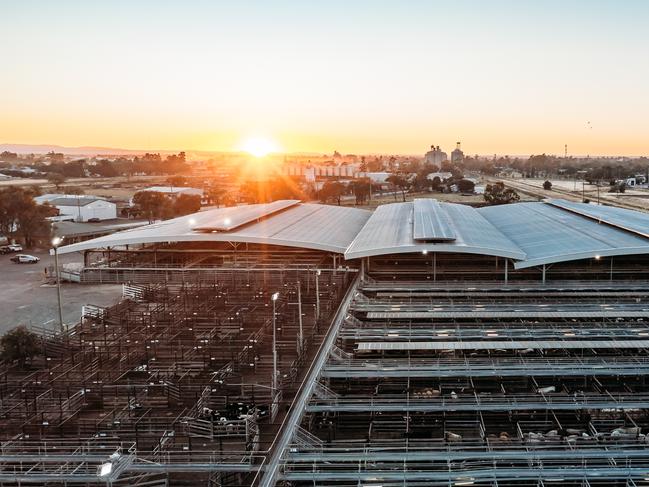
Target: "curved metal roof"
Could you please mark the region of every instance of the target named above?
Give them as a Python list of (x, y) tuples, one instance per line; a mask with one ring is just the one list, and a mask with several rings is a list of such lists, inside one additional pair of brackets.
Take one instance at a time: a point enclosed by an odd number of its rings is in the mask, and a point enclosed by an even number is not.
[(426, 242), (415, 239), (413, 206), (412, 202), (383, 205), (378, 207), (345, 253), (345, 258), (349, 259), (388, 254), (424, 252), (468, 253), (499, 256), (507, 258), (524, 259), (526, 254), (473, 208), (465, 205), (451, 204), (441, 204), (449, 218), (449, 224), (456, 240), (441, 242)]
[[(59, 248), (61, 253), (134, 244), (201, 241), (258, 243), (336, 252), (350, 259), (380, 255), (423, 252), (469, 253), (515, 259), (515, 268), (519, 269), (546, 264), (605, 256), (649, 254), (649, 215), (630, 210), (554, 200), (549, 202), (520, 203), (476, 209), (465, 205), (445, 203), (423, 204), (410, 202), (381, 205), (373, 212), (353, 208), (283, 201), (268, 204), (214, 209), (113, 234)], [(426, 211), (444, 213), (427, 217)], [(416, 232), (416, 218), (423, 227)]]
[(649, 214), (644, 213), (637, 211), (632, 211), (622, 208), (600, 205), (588, 204), (572, 202), (561, 199), (548, 200), (549, 204), (578, 214), (596, 221), (599, 223), (603, 223), (649, 238)]
[[(481, 208), (479, 212), (525, 252), (526, 256), (524, 260), (515, 263), (515, 268), (520, 269), (539, 265), (606, 256), (645, 254), (649, 253), (649, 240), (610, 225), (604, 225), (576, 213), (542, 202), (532, 202)], [(625, 214), (637, 213), (631, 210), (624, 210), (617, 208)], [(587, 206), (591, 205), (574, 203), (574, 205)]]
[(280, 212), (267, 213), (267, 205), (250, 205), (238, 207), (249, 218), (251, 211), (257, 211), (257, 218), (228, 232), (218, 230), (210, 231), (201, 230), (222, 223), (225, 218), (233, 219), (238, 216), (232, 207), (209, 210), (112, 234), (102, 237), (61, 247), (59, 253), (67, 253), (91, 249), (137, 244), (177, 242), (236, 242), (255, 243), (294, 247), (343, 253), (371, 214), (369, 210), (314, 204), (292, 204)]

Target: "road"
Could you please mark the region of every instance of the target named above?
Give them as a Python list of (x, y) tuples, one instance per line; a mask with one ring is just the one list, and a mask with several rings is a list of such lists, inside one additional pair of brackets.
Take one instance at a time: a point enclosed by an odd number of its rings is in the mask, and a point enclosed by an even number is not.
[[(3, 282), (0, 288), (0, 334), (17, 325), (35, 325), (56, 329), (58, 325), (58, 311), (56, 286), (45, 282), (44, 269), (53, 265), (53, 257), (44, 251), (25, 252), (40, 257), (41, 261), (37, 264), (15, 264), (10, 261), (11, 255), (0, 255), (0, 272)], [(62, 283), (63, 321), (68, 324), (76, 323), (80, 318), (81, 308), (85, 303), (106, 306), (115, 303), (121, 295), (121, 285), (93, 285), (70, 283)], [(66, 254), (61, 256), (61, 263), (76, 262), (82, 260), (79, 254)]]

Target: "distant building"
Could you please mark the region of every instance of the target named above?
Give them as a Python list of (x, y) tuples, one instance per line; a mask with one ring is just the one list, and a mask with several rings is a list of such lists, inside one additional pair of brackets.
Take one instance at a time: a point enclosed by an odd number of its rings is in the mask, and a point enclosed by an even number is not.
[(35, 201), (40, 204), (46, 203), (56, 208), (59, 214), (56, 218), (57, 221), (67, 220), (79, 222), (86, 222), (92, 219), (105, 220), (109, 220), (117, 218), (117, 210), (115, 204), (104, 199), (95, 196), (81, 195), (63, 195), (47, 194), (35, 198)]
[(456, 148), (452, 151), (451, 156), (451, 163), (455, 164), (459, 164), (463, 163), (464, 159), (464, 154), (460, 147), (461, 143), (460, 142), (456, 142)]
[(431, 150), (425, 154), (425, 162), (439, 166), (443, 162), (448, 160), (448, 156), (445, 152), (441, 151), (440, 147), (438, 146), (431, 145)]
[(338, 165), (314, 165), (286, 164), (281, 167), (281, 174), (285, 176), (300, 177), (304, 177), (308, 182), (313, 182), (318, 178), (355, 178), (359, 166), (358, 164)]

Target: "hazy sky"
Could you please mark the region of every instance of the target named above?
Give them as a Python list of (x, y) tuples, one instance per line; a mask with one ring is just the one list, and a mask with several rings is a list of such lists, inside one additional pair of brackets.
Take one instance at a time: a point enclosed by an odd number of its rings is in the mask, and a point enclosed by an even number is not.
[(467, 153), (494, 154), (562, 153), (565, 142), (572, 154), (649, 154), (649, 1), (404, 1), (203, 1), (58, 1), (0, 0), (0, 61), (0, 142), (106, 146), (142, 149), (232, 150), (249, 136), (271, 137), (286, 151), (423, 153), (432, 142), (449, 151), (458, 139)]

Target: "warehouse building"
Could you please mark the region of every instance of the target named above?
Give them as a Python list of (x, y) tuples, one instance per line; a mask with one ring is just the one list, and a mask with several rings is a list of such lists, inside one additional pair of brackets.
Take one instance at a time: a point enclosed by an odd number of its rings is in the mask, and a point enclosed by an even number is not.
[(46, 203), (54, 207), (58, 210), (58, 216), (57, 221), (71, 221), (80, 222), (108, 220), (115, 219), (117, 216), (116, 204), (108, 201), (100, 197), (87, 195), (46, 194), (33, 198), (38, 204), (42, 204)]

